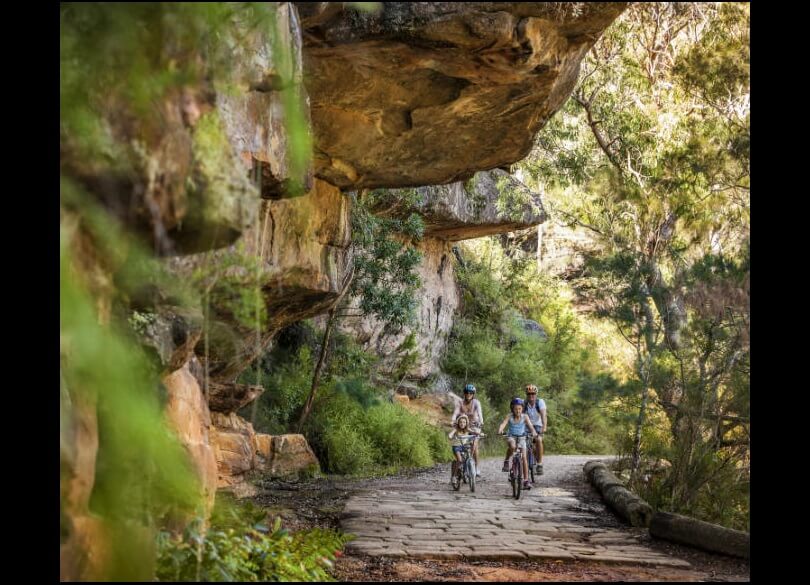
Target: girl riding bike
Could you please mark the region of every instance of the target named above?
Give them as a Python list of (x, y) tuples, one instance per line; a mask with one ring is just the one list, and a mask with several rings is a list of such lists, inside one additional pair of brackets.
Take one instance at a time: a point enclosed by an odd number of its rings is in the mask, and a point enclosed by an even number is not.
[[(453, 439), (455, 436), (455, 440), (452, 443), (452, 450), (457, 463), (461, 463), (462, 461), (463, 441), (458, 437), (461, 435), (467, 435), (469, 432), (469, 421), (467, 416), (462, 414), (456, 419), (453, 430), (449, 433), (448, 438)], [(453, 469), (455, 472), (456, 466), (454, 465)]]
[(528, 479), (529, 475), (526, 454), (526, 433), (530, 431), (533, 439), (538, 436), (531, 421), (527, 415), (523, 413), (524, 401), (520, 398), (516, 397), (511, 401), (510, 406), (512, 414), (506, 417), (500, 426), (498, 432), (502, 434), (507, 425), (509, 426), (507, 435), (509, 445), (502, 471), (509, 472), (509, 460), (518, 444), (522, 447), (523, 489), (527, 490), (531, 489)]

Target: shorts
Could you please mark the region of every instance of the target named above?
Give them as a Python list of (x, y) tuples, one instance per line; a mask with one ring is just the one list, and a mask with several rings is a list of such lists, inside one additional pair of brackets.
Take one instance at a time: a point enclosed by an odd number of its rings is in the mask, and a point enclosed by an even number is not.
[(539, 438), (542, 442), (542, 435), (543, 429), (541, 425), (534, 425), (534, 426), (535, 431), (539, 434)]
[(464, 448), (463, 446), (452, 446), (453, 455), (454, 454), (460, 454), (463, 452)]
[(510, 439), (516, 439), (517, 441), (517, 446), (518, 446), (525, 450), (526, 448), (526, 437), (522, 435), (517, 437), (511, 435), (507, 437)]

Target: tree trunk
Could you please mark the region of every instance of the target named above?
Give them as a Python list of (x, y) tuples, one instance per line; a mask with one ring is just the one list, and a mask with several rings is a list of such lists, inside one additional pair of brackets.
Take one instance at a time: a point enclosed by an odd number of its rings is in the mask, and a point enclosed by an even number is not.
[(313, 379), (310, 391), (298, 425), (298, 433), (302, 433), (304, 424), (309, 415), (313, 405), (327, 353), (329, 340), (335, 320), (335, 315), (337, 308), (337, 303), (330, 311), (322, 342), (318, 361), (313, 375)]
[(657, 512), (653, 517), (649, 527), (650, 536), (707, 550), (744, 558), (749, 558), (750, 546), (750, 537), (748, 533), (723, 527), (687, 517), (669, 513)]
[(308, 397), (298, 425), (298, 433), (302, 433), (304, 424), (309, 415), (313, 405), (327, 353), (330, 334), (337, 318), (336, 315), (338, 308), (343, 298), (350, 288), (354, 275), (354, 264), (348, 274), (335, 303), (329, 313), (327, 323), (322, 342), (319, 358), (313, 375), (313, 379), (309, 395)]
[(644, 500), (626, 488), (618, 478), (601, 462), (588, 462), (585, 466), (585, 472), (589, 480), (600, 493), (607, 504), (622, 518), (634, 526), (648, 527), (653, 516), (653, 510)]
[(651, 367), (652, 357), (652, 353), (649, 353), (646, 360), (646, 365), (642, 365), (643, 371), (641, 376), (642, 384), (642, 393), (641, 402), (635, 428), (634, 441), (632, 454), (631, 477), (631, 481), (635, 476), (640, 466), (641, 440), (641, 435), (645, 418), (648, 399), (649, 376)]
[(536, 259), (538, 271), (542, 269), (542, 248), (543, 228), (543, 224), (538, 224), (537, 229), (537, 242)]
[(631, 477), (634, 477), (638, 470), (640, 463), (641, 434), (646, 413), (646, 409), (648, 397), (647, 396), (648, 392), (647, 385), (645, 382), (642, 387), (642, 398), (636, 422), (632, 455)]

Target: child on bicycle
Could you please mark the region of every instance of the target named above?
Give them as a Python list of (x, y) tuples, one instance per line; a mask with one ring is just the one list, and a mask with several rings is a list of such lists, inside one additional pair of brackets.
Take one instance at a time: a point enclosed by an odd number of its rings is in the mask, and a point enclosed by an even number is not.
[(509, 472), (509, 461), (519, 444), (522, 450), (522, 463), (524, 483), (523, 484), (523, 490), (531, 489), (528, 479), (528, 472), (526, 436), (527, 432), (531, 433), (533, 440), (537, 434), (531, 421), (528, 416), (523, 412), (524, 402), (521, 398), (517, 397), (510, 402), (511, 414), (506, 417), (499, 427), (499, 434), (503, 434), (504, 429), (508, 426), (508, 431), (506, 434), (509, 445), (502, 471)]
[(463, 461), (462, 455), (464, 442), (460, 437), (462, 435), (469, 435), (470, 433), (468, 416), (463, 414), (458, 416), (454, 424), (453, 429), (447, 436), (452, 440), (452, 449), (455, 459), (453, 466), (453, 473), (454, 475), (458, 467)]

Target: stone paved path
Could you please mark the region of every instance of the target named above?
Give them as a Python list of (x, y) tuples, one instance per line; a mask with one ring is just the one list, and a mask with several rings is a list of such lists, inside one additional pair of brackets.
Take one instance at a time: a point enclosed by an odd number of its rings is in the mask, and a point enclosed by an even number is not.
[(389, 488), (367, 490), (352, 496), (346, 505), (341, 523), (342, 529), (358, 536), (346, 547), (346, 552), (388, 557), (440, 559), (554, 559), (630, 563), (652, 566), (690, 567), (689, 563), (643, 546), (633, 529), (620, 527), (617, 522), (605, 522), (606, 508), (584, 505), (568, 487), (578, 477), (585, 483), (582, 465), (594, 456), (546, 456), (545, 471), (534, 488), (523, 494), (518, 502), (513, 499), (506, 474), (499, 470), (503, 460), (493, 459), (482, 461), (482, 477), (472, 494), (464, 483), (459, 492), (454, 492), (449, 483), (449, 472), (423, 480), (406, 480)]

